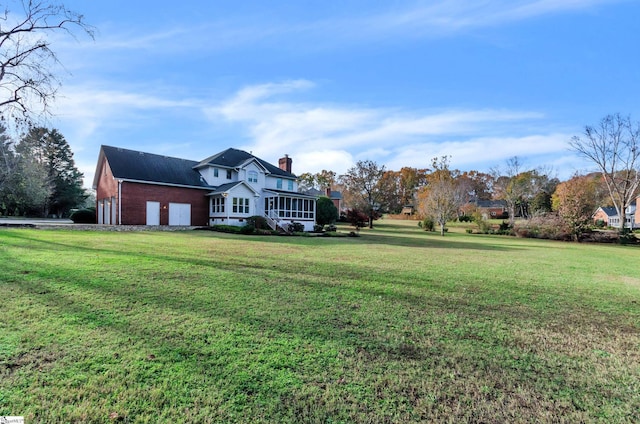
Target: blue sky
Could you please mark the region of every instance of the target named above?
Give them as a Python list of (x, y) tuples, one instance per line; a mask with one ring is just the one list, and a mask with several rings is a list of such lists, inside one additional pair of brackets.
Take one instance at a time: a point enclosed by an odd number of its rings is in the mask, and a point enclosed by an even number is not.
[(97, 29), (95, 41), (85, 37), (56, 39), (54, 46), (67, 71), (50, 124), (62, 132), (71, 145), (87, 186), (91, 186), (100, 144), (104, 144), (197, 160), (231, 147), (243, 149), (273, 163), (285, 153), (293, 158), (294, 173), (316, 172), (326, 168), (342, 174), (359, 159), (371, 159), (395, 171), (404, 166), (428, 167), (432, 157), (449, 155), (455, 169), (486, 171), (517, 155), (527, 168), (552, 167), (561, 179), (593, 168), (567, 149), (569, 139), (607, 114), (619, 112), (640, 120), (640, 75), (637, 20), (640, 15), (640, 2), (619, 0), (355, 1), (182, 1), (64, 1)]

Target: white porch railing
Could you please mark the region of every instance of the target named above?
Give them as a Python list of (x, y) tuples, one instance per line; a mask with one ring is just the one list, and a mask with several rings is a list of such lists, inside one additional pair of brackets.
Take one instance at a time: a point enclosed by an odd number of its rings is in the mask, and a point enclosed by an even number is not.
[(278, 216), (278, 213), (274, 210), (270, 210), (265, 213), (265, 217), (269, 226), (275, 231), (277, 231), (278, 227), (282, 230), (286, 232), (288, 232), (288, 231), (284, 226), (280, 224), (281, 220)]

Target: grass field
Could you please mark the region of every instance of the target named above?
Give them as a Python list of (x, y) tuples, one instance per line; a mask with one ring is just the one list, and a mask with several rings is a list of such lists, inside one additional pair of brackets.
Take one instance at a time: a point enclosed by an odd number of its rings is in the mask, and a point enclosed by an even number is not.
[(381, 221), (375, 230), (363, 230), (360, 238), (332, 238), (241, 236), (201, 231), (167, 232), (105, 232), (17, 229), (0, 230), (0, 415), (23, 415), (30, 422), (303, 422), (307, 423), (462, 422), (640, 422), (640, 249), (613, 245), (591, 245), (452, 233), (444, 237), (418, 230), (415, 222)]

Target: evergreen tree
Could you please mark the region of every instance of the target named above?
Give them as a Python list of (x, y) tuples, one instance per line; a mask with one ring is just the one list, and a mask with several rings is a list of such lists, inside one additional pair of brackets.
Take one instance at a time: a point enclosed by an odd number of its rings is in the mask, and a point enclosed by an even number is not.
[(71, 149), (63, 135), (55, 129), (51, 130), (39, 127), (34, 127), (23, 137), (17, 147), (18, 153), (24, 155), (28, 152), (44, 167), (47, 180), (52, 192), (45, 205), (44, 215), (54, 214), (59, 217), (68, 215), (70, 209), (82, 205), (87, 196), (82, 186), (83, 174), (76, 168)]

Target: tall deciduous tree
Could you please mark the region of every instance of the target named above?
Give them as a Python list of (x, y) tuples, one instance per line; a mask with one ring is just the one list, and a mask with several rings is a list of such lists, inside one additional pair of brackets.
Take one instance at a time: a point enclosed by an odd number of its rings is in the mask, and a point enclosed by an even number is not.
[(384, 188), (382, 185), (382, 179), (386, 167), (378, 165), (375, 161), (365, 160), (359, 161), (344, 174), (338, 178), (343, 186), (349, 201), (351, 208), (359, 209), (365, 212), (369, 218), (369, 228), (373, 228), (373, 222), (378, 212), (383, 207), (383, 198)]
[(595, 209), (597, 179), (593, 176), (582, 176), (576, 175), (569, 180), (561, 183), (558, 185), (552, 197), (553, 210), (557, 212), (559, 216), (565, 223), (576, 241), (578, 241), (580, 234), (584, 232), (591, 220), (591, 217)]
[(447, 222), (456, 217), (458, 212), (465, 201), (465, 191), (458, 183), (455, 177), (456, 172), (450, 170), (447, 156), (444, 156), (439, 159), (435, 157), (432, 162), (433, 171), (427, 177), (427, 184), (423, 199), (420, 205), (420, 209), (423, 215), (431, 217), (439, 226), (442, 237), (445, 235), (445, 226)]
[(640, 122), (633, 122), (630, 117), (624, 117), (618, 114), (604, 116), (596, 126), (586, 126), (582, 137), (574, 136), (570, 143), (572, 149), (595, 164), (602, 175), (610, 197), (622, 224), (620, 230), (623, 233), (627, 231), (625, 227), (627, 209), (636, 198), (640, 184)]
[(4, 12), (0, 12), (0, 112), (6, 119), (9, 115), (28, 120), (40, 114), (48, 112), (50, 102), (54, 99), (60, 83), (57, 74), (59, 62), (56, 54), (52, 48), (50, 34), (64, 32), (73, 35), (73, 31), (77, 29), (93, 37), (94, 29), (85, 23), (82, 16), (68, 9), (63, 5), (54, 1), (26, 0), (8, 0), (3, 3)]

